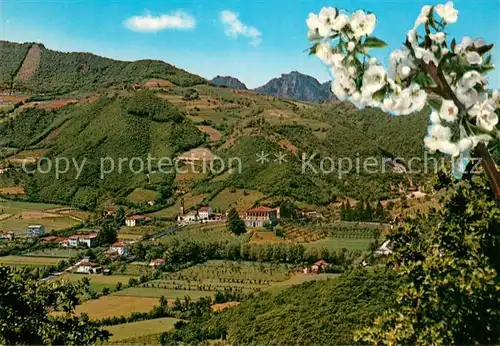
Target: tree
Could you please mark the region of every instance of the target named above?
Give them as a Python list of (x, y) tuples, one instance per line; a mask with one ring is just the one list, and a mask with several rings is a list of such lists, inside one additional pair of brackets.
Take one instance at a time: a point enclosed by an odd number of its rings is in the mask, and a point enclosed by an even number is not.
[(397, 306), (377, 319), (373, 327), (360, 331), (357, 336), (357, 341), (367, 341), (372, 343), (409, 344), (498, 344), (500, 340), (500, 296), (497, 292), (500, 288), (500, 256), (498, 250), (500, 239), (500, 209), (496, 203), (494, 194), (483, 178), (475, 177), (470, 181), (463, 181), (457, 186), (452, 186), (451, 195), (442, 209), (432, 211), (429, 215), (416, 217), (392, 233), (389, 237), (394, 244), (394, 256), (391, 262), (398, 274), (407, 281), (398, 294)]
[(246, 226), (244, 222), (239, 216), (235, 208), (231, 208), (228, 212), (228, 219), (227, 217), (226, 225), (229, 231), (237, 235), (238, 235), (242, 234), (246, 232)]
[(100, 230), (98, 233), (97, 239), (98, 243), (102, 245), (107, 244), (111, 244), (117, 241), (117, 227), (114, 221), (110, 221), (104, 218), (101, 222), (100, 226)]
[[(90, 321), (86, 315), (68, 317), (79, 302), (78, 296), (83, 290), (83, 283), (74, 284), (63, 281), (37, 282), (30, 277), (26, 270), (14, 270), (8, 267), (0, 266), (0, 316), (0, 344), (71, 344), (75, 345), (82, 344), (91, 344), (107, 340), (110, 334), (106, 331), (98, 329), (98, 325), (94, 322)], [(63, 311), (66, 316), (56, 316), (49, 313), (53, 311)]]

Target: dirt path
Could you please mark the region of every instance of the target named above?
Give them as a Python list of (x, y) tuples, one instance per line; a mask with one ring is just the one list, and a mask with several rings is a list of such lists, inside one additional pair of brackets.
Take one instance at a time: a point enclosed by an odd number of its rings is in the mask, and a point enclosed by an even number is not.
[(41, 56), (41, 52), (40, 48), (37, 44), (33, 44), (29, 50), (26, 56), (16, 77), (17, 80), (25, 81), (31, 77), (35, 73), (38, 68), (40, 61)]

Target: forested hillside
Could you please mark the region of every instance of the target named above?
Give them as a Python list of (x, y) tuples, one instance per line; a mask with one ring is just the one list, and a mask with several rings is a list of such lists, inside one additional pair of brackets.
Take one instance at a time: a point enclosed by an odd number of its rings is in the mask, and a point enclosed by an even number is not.
[[(206, 82), (203, 78), (185, 71), (167, 63), (156, 60), (142, 60), (133, 62), (119, 61), (102, 57), (88, 53), (64, 53), (47, 49), (41, 44), (35, 43), (31, 44), (27, 43), (22, 44), (0, 41), (0, 56), (2, 63), (0, 67), (0, 89), (10, 89), (32, 93), (55, 94), (62, 94), (74, 91), (94, 91), (109, 88), (122, 88), (131, 87), (136, 83), (143, 83), (148, 80), (153, 79), (165, 80), (180, 86), (189, 86)], [(27, 58), (27, 65), (32, 65), (26, 73), (18, 73)], [(37, 47), (37, 50), (32, 50), (28, 56), (28, 50), (32, 47)]]

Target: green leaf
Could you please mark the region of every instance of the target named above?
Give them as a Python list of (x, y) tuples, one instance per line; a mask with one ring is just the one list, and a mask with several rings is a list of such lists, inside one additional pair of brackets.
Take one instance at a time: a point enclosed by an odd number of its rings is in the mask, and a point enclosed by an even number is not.
[(441, 107), (442, 103), (442, 101), (438, 99), (428, 98), (428, 103), (434, 110), (439, 111)]
[(363, 45), (364, 48), (383, 48), (387, 47), (387, 43), (375, 37), (367, 37), (364, 42)]

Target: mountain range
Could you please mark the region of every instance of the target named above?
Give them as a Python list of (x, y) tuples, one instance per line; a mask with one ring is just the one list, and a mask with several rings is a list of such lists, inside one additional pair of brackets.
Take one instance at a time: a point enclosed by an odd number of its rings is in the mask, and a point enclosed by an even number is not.
[[(283, 74), (279, 77), (271, 80), (265, 84), (252, 90), (258, 93), (275, 96), (287, 99), (310, 102), (323, 102), (337, 100), (331, 90), (331, 82), (326, 82), (322, 84), (315, 78), (311, 76), (303, 74), (297, 71), (293, 71), (287, 74)], [(236, 78), (229, 76), (217, 76), (210, 81), (213, 85), (227, 87), (235, 89), (248, 90), (245, 84)]]

